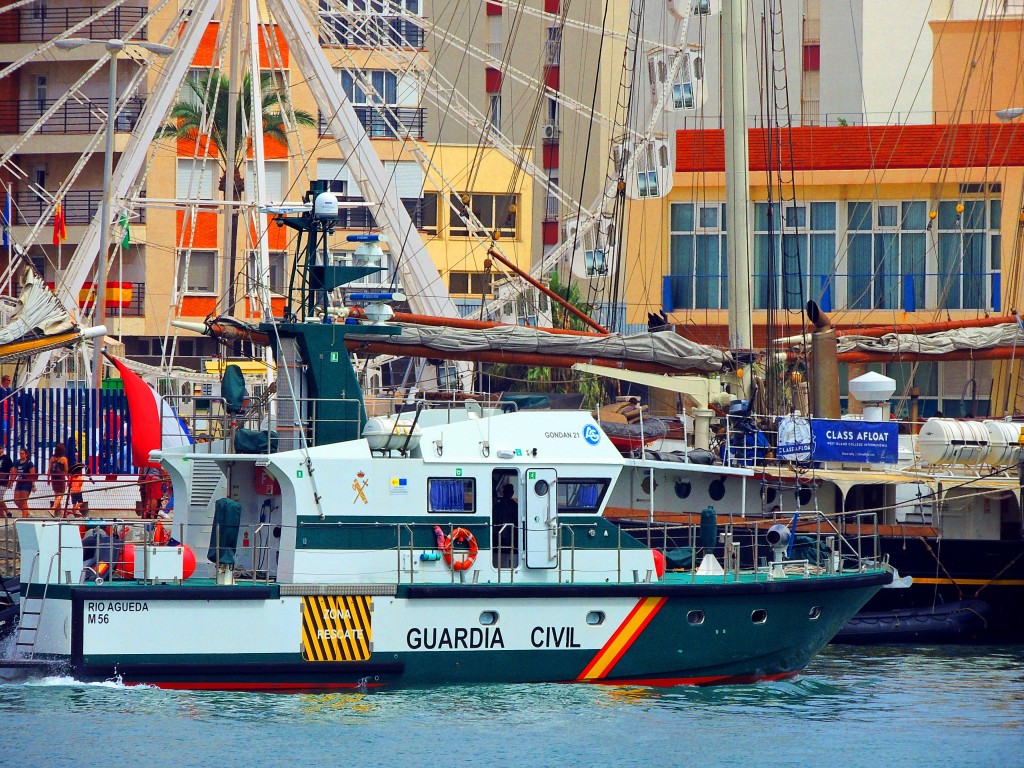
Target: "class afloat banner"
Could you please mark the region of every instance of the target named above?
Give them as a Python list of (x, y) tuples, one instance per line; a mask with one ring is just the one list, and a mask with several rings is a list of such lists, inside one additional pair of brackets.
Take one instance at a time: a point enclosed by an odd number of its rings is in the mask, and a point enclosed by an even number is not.
[(873, 422), (864, 422), (852, 420), (835, 420), (813, 419), (811, 424), (812, 438), (811, 454), (814, 461), (835, 462), (896, 463), (898, 454), (898, 427), (897, 423)]

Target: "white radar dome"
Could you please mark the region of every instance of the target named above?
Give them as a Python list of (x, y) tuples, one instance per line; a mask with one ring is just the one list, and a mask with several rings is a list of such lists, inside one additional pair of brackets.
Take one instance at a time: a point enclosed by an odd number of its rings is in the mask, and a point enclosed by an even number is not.
[(890, 399), (896, 391), (896, 380), (875, 372), (870, 372), (849, 381), (849, 393), (861, 403), (884, 402)]
[(315, 199), (313, 213), (315, 219), (337, 219), (339, 211), (339, 203), (337, 197), (332, 193), (327, 191), (319, 194)]

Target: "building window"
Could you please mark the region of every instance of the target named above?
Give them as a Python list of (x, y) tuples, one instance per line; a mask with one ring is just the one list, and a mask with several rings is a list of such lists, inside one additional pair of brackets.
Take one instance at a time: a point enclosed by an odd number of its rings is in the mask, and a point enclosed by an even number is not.
[(487, 272), (455, 271), (450, 271), (448, 275), (449, 285), (449, 292), (453, 294), (472, 295), (476, 296), (492, 294), (492, 280), (491, 273)]
[[(279, 203), (285, 200), (288, 185), (287, 178), (287, 161), (264, 161), (264, 179), (265, 197), (264, 202), (271, 203)], [(255, 199), (256, 182), (255, 175), (255, 162), (246, 162), (244, 187), (248, 199)]]
[(428, 486), (428, 513), (475, 513), (475, 478), (429, 478), (427, 482)]
[(517, 225), (518, 196), (499, 194), (476, 194), (461, 193), (451, 195), (451, 203), (453, 207), (452, 226), (448, 229), (451, 237), (467, 237), (470, 233), (464, 218), (467, 206), (462, 200), (464, 196), (469, 198), (468, 206), (483, 228), (483, 235), (489, 236), (496, 231), (504, 238), (516, 238), (518, 234)]
[(418, 209), (420, 229), (426, 234), (437, 235), (438, 231), (439, 208), (440, 194), (436, 192), (424, 192), (418, 204)]
[(212, 159), (178, 159), (176, 173), (176, 198), (187, 200), (213, 200), (219, 174), (219, 167), (216, 161)]
[[(910, 402), (909, 391), (913, 386), (919, 389), (918, 416), (924, 419), (940, 413), (949, 418), (984, 417), (990, 414), (991, 383), (993, 379), (993, 363), (988, 360), (908, 363), (868, 364), (868, 370), (896, 379), (896, 392), (889, 406), (897, 419), (909, 419)], [(848, 381), (849, 377), (849, 365), (840, 364), (840, 399), (843, 410), (849, 407)]]
[(488, 120), (491, 126), (495, 129), (500, 131), (502, 114), (501, 107), (501, 94), (491, 94), (489, 98)]
[(320, 11), (325, 38), (323, 43), (347, 46), (375, 48), (395, 46), (417, 48), (422, 47), (424, 36), (423, 28), (414, 17), (420, 14), (420, 0), (335, 0), (329, 4), (321, 0)]
[(176, 284), (180, 293), (216, 293), (216, 251), (183, 250), (178, 252)]
[[(981, 199), (961, 201), (941, 201), (938, 207), (937, 307), (947, 309), (979, 309), (987, 307), (986, 295), (993, 261), (998, 262), (998, 258), (989, 258), (988, 247), (999, 244), (998, 230), (1000, 222), (995, 218), (990, 232), (988, 201)], [(993, 213), (1000, 209), (993, 205)]]
[(48, 81), (46, 75), (37, 75), (35, 79), (35, 97), (37, 104), (37, 110), (41, 113), (45, 112), (47, 105), (47, 99)]
[[(399, 77), (395, 71), (366, 69), (358, 72), (350, 70), (340, 70), (342, 88), (354, 107), (362, 124), (371, 138), (393, 138), (398, 135), (398, 128), (395, 112), (399, 105)], [(414, 133), (420, 133), (413, 125)]]
[[(178, 93), (178, 101), (199, 107), (207, 100), (208, 95), (204, 81), (211, 73), (210, 68), (190, 68), (187, 72)], [(211, 88), (216, 87), (216, 80), (209, 84)], [(221, 94), (222, 99), (227, 94)]]
[[(279, 295), (284, 295), (286, 288), (286, 252), (272, 251), (268, 253), (269, 261), (269, 274), (263, 278), (270, 292)], [(246, 256), (246, 264), (247, 268), (246, 279), (247, 290), (258, 296), (260, 283), (259, 252), (249, 251)]]
[(828, 312), (832, 307), (836, 237), (836, 204), (832, 202), (815, 202), (808, 204), (787, 204), (784, 210), (780, 204), (755, 203), (754, 268), (754, 307), (760, 309), (775, 307), (793, 309), (802, 308), (808, 299), (813, 298)]
[(690, 203), (673, 203), (670, 210), (670, 275), (666, 278), (665, 295), (666, 311), (677, 309), (712, 308), (727, 308), (725, 205), (720, 203), (701, 205)]

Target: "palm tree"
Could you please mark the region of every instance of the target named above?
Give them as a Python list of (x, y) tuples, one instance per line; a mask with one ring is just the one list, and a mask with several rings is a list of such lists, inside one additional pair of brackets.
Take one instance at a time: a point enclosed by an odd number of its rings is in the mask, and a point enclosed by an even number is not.
[[(596, 375), (567, 369), (557, 369), (545, 366), (527, 366), (497, 362), (490, 369), (491, 376), (517, 383), (522, 391), (543, 393), (548, 392), (579, 393), (584, 395), (584, 408), (596, 408), (603, 402), (603, 389), (601, 381)], [(552, 292), (565, 298), (570, 304), (589, 315), (595, 308), (583, 300), (579, 287), (574, 283), (563, 284), (556, 270), (549, 275), (548, 286)], [(584, 323), (559, 304), (552, 302), (552, 326), (556, 328), (568, 328), (581, 331), (589, 330)]]
[[(196, 79), (186, 79), (185, 84), (192, 96), (175, 103), (170, 112), (171, 122), (163, 127), (157, 136), (200, 143), (206, 138), (217, 150), (217, 159), (222, 171), (219, 188), (228, 200), (227, 183), (229, 167), (227, 161), (228, 125), (228, 94), (231, 81), (222, 73), (208, 73)], [(252, 125), (251, 90), (250, 74), (245, 74), (238, 98), (235, 125), (235, 145), (230, 167), (233, 184), (231, 199), (239, 199), (244, 188), (243, 166), (251, 141), (243, 141), (243, 125)], [(287, 97), (275, 88), (270, 73), (263, 73), (260, 78), (263, 135), (288, 146), (285, 118), (280, 109), (289, 107)], [(233, 313), (235, 305), (235, 282), (238, 212), (233, 206), (231, 213), (230, 237), (228, 311)], [(317, 125), (315, 117), (306, 111), (288, 109), (296, 125), (312, 127)]]

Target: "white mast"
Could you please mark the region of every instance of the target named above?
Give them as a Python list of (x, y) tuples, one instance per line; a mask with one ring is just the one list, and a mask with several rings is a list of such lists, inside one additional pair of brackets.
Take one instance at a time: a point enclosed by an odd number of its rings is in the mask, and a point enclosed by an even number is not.
[(728, 222), (727, 245), (729, 344), (732, 349), (752, 349), (752, 244), (750, 226), (751, 213), (748, 134), (746, 121), (747, 99), (747, 2), (743, 0), (723, 0), (722, 21), (723, 105), (725, 135), (726, 199)]

